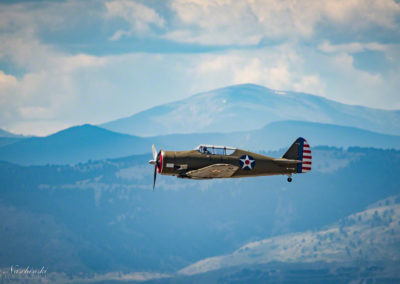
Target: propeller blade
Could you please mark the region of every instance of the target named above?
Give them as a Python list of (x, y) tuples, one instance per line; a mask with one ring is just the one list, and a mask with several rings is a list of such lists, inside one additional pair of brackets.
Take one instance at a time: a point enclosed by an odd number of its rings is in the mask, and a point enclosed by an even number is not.
[(154, 161), (149, 161), (150, 164), (154, 164), (155, 165), (154, 169), (153, 184), (153, 192), (155, 187), (156, 182), (157, 172), (159, 169), (160, 164), (160, 160), (161, 150), (157, 153), (154, 145), (152, 145), (153, 154), (154, 158)]
[(152, 148), (152, 150), (154, 161), (157, 161), (157, 152), (155, 147), (153, 143)]
[(156, 182), (157, 170), (157, 163), (154, 168), (154, 172), (153, 183), (153, 192), (155, 187)]

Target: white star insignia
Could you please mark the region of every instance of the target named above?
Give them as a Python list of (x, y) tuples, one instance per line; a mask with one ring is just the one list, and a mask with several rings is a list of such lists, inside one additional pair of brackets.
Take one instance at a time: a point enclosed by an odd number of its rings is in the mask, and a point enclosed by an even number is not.
[(250, 159), (248, 155), (245, 155), (247, 156), (243, 159), (240, 159), (240, 162), (241, 160), (243, 164), (242, 169), (249, 168), (249, 169), (253, 169), (253, 167), (252, 166), (255, 161), (255, 160)]

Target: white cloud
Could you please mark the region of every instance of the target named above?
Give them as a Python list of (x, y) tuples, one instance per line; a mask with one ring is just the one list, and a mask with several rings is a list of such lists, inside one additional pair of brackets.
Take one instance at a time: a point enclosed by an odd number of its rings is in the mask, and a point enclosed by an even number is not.
[[(338, 100), (351, 104), (358, 104), (365, 105), (365, 103), (372, 107), (384, 107), (382, 101), (382, 95), (379, 93), (386, 88), (383, 78), (380, 74), (372, 74), (365, 71), (356, 69), (354, 66), (354, 58), (348, 54), (342, 53), (326, 59), (326, 61), (329, 65), (332, 72), (340, 72), (341, 76), (340, 75), (341, 80), (337, 82), (338, 90), (343, 89), (340, 93), (338, 92), (335, 96), (341, 99)], [(395, 82), (391, 82), (392, 85)], [(331, 90), (334, 90), (333, 86)]]
[(17, 84), (17, 80), (15, 76), (5, 74), (4, 72), (0, 70), (0, 88), (2, 89), (14, 86)]
[(318, 44), (318, 49), (325, 52), (330, 53), (352, 53), (361, 52), (366, 50), (381, 51), (385, 51), (388, 49), (388, 45), (386, 45), (375, 42), (366, 43), (354, 42), (342, 44), (338, 44), (334, 45), (332, 44), (328, 41), (324, 41), (324, 42), (319, 45)]
[[(57, 48), (50, 44), (44, 43), (41, 39), (40, 33), (53, 32), (73, 27), (82, 19), (91, 20), (95, 17), (97, 7), (93, 5), (94, 1), (76, 1), (55, 2), (41, 2), (9, 4), (0, 4), (0, 60), (10, 62), (15, 66), (23, 69), (27, 71), (39, 69), (50, 64), (49, 60), (52, 60), (53, 54), (58, 53)], [(90, 9), (91, 13), (86, 12)]]
[[(67, 55), (57, 51), (53, 48), (41, 43), (31, 33), (22, 35), (18, 32), (14, 34), (0, 34), (1, 41), (0, 46), (0, 59), (7, 60), (13, 65), (26, 70), (25, 74), (19, 79), (0, 70), (0, 116), (1, 126), (12, 131), (20, 132), (27, 131), (26, 134), (48, 134), (49, 130), (59, 129), (76, 121), (71, 116), (75, 108), (80, 109), (75, 104), (91, 94), (85, 94), (78, 82), (77, 77), (84, 70), (89, 70), (95, 68), (100, 68), (105, 65), (106, 59), (84, 54)], [(51, 127), (42, 127), (46, 119)]]
[(392, 0), (357, 0), (343, 1), (339, 0), (317, 1), (300, 1), (296, 0), (278, 1), (273, 0), (257, 1), (250, 0), (240, 1), (224, 0), (220, 1), (210, 0), (174, 0), (171, 6), (182, 23), (178, 28), (169, 32), (165, 37), (170, 39), (185, 42), (216, 45), (250, 45), (257, 44), (263, 38), (309, 38), (316, 34), (317, 27), (322, 25), (335, 28), (339, 27), (342, 33), (365, 31), (370, 28), (380, 27), (397, 32), (399, 28), (397, 19), (400, 14), (400, 5)]
[[(31, 70), (19, 79), (0, 71), (0, 127), (20, 133), (44, 135), (55, 129), (60, 129), (66, 126), (85, 123), (99, 123), (131, 114), (159, 103), (164, 103), (178, 98), (184, 94), (178, 87), (183, 83), (175, 78), (174, 87), (170, 88), (171, 80), (162, 79), (182, 75), (176, 68), (170, 68), (174, 59), (170, 58), (165, 59), (163, 55), (143, 54), (139, 53), (116, 56), (108, 56), (98, 57), (85, 54), (74, 55), (52, 52), (47, 54), (42, 66), (25, 62)], [(48, 127), (44, 127), (45, 121), (49, 122)], [(40, 61), (40, 57), (33, 60)], [(176, 59), (180, 56), (172, 56)], [(188, 77), (185, 82), (189, 82)]]
[(120, 30), (116, 31), (110, 39), (113, 40), (117, 40), (124, 36), (129, 36), (135, 33), (142, 34), (147, 33), (151, 31), (151, 26), (164, 27), (165, 21), (155, 10), (144, 5), (133, 1), (123, 0), (121, 1), (114, 1), (106, 2), (105, 5), (107, 11), (106, 16), (111, 18), (112, 17), (119, 17), (123, 19), (130, 24), (130, 30)]
[[(199, 81), (203, 87), (212, 84), (213, 86), (209, 86), (210, 89), (214, 86), (220, 86), (233, 84), (252, 83), (263, 85), (278, 90), (293, 90), (307, 92), (322, 95), (325, 91), (325, 86), (318, 74), (312, 73), (305, 71), (305, 63), (300, 53), (291, 45), (285, 44), (279, 46), (247, 51), (233, 51), (222, 54), (217, 53), (212, 55), (204, 56), (196, 68), (193, 74), (194, 78), (206, 78)], [(192, 91), (200, 91), (197, 88)]]
[[(391, 109), (398, 109), (400, 106), (400, 98), (395, 90), (400, 87), (400, 49), (398, 44), (382, 44), (375, 42), (363, 43), (355, 42), (334, 45), (327, 41), (325, 41), (317, 47), (326, 54), (322, 56), (323, 64), (327, 66), (322, 71), (326, 77), (337, 77), (341, 80), (336, 80), (336, 84), (332, 83), (328, 86), (330, 97), (346, 103), (369, 106), (373, 107)], [(366, 70), (356, 69), (353, 54), (366, 51), (379, 51), (383, 56), (385, 63), (385, 70), (378, 72), (370, 72)]]
[(312, 75), (308, 75), (302, 76), (299, 80), (299, 81), (294, 83), (293, 88), (296, 91), (309, 93), (314, 94), (325, 95), (326, 97), (326, 85), (318, 74), (314, 74)]
[(0, 34), (0, 60), (4, 60), (11, 61), (15, 66), (19, 68), (30, 69), (34, 69), (43, 65), (47, 65), (47, 54), (51, 54), (54, 50), (52, 48), (46, 45), (39, 42), (33, 35), (5, 34)]
[(350, 54), (339, 52), (334, 54), (317, 52), (311, 47), (293, 44), (284, 44), (279, 46), (248, 50), (238, 50), (222, 53), (210, 54), (202, 57), (197, 66), (191, 69), (196, 70), (191, 73), (193, 84), (192, 91), (195, 92), (220, 86), (242, 83), (254, 83), (280, 90), (292, 90), (320, 95), (330, 99), (345, 103), (361, 105), (372, 107), (391, 109), (399, 107), (400, 101), (396, 91), (400, 86), (400, 72), (398, 63), (400, 58), (399, 49), (391, 45), (385, 46), (378, 46), (379, 50), (384, 48), (386, 56), (391, 56), (392, 60), (398, 64), (393, 64), (391, 71), (384, 75), (380, 73), (370, 73), (364, 70), (357, 69), (354, 65), (354, 57)]
[(400, 12), (400, 5), (396, 1), (388, 0), (351, 0), (347, 1), (333, 0), (321, 2), (323, 3), (323, 13), (331, 20), (336, 23), (342, 24), (352, 29), (357, 30), (366, 28), (372, 25), (392, 29), (394, 30), (398, 28), (397, 18)]

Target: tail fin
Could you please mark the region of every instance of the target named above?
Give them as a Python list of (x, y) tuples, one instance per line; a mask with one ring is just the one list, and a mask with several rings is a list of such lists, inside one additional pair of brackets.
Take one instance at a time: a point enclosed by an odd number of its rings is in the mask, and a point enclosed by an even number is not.
[(303, 173), (311, 171), (312, 157), (311, 153), (311, 149), (308, 143), (304, 138), (300, 137), (291, 145), (291, 146), (283, 156), (282, 158), (294, 160), (299, 160), (303, 162), (297, 165), (297, 173)]

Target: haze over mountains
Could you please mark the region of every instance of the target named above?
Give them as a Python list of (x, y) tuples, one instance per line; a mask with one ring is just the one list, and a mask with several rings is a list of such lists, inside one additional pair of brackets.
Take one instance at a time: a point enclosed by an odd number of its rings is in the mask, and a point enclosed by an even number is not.
[[(149, 152), (148, 142), (142, 138), (124, 134), (109, 131), (95, 126), (86, 125), (69, 128), (46, 137), (39, 137), (29, 138), (0, 148), (0, 160), (8, 161), (23, 164), (38, 164), (57, 163), (62, 164), (83, 162), (92, 159), (100, 159), (120, 157), (137, 153)], [(132, 151), (129, 149), (137, 149)]]
[[(0, 160), (26, 165), (59, 164), (71, 164), (93, 160), (122, 157), (137, 154), (149, 153), (152, 144), (166, 150), (189, 150), (202, 143), (206, 144), (225, 145), (232, 146), (253, 151), (263, 151), (284, 149), (290, 146), (297, 137), (303, 136), (308, 140), (312, 147), (322, 145), (347, 148), (352, 146), (371, 147), (387, 149), (400, 149), (400, 136), (380, 134), (356, 128), (307, 122), (291, 121), (281, 121), (272, 123), (258, 130), (226, 133), (175, 134), (151, 137), (139, 137), (110, 131), (96, 126), (88, 125), (77, 126), (67, 129), (46, 137), (37, 137), (18, 140), (14, 143), (9, 142), (6, 146), (0, 147)], [(12, 138), (3, 138), (8, 140)]]
[[(3, 131), (0, 138), (0, 160), (28, 165), (53, 163), (60, 164), (84, 162), (91, 160), (114, 158), (149, 152), (152, 144), (164, 149), (173, 150), (192, 149), (200, 144), (209, 144), (224, 145), (257, 151), (275, 150), (288, 147), (298, 136), (305, 137), (312, 146), (321, 145), (340, 147), (349, 147), (353, 146), (400, 149), (400, 136), (381, 133), (400, 133), (400, 111), (390, 111), (345, 105), (316, 96), (300, 93), (276, 91), (258, 85), (244, 84), (224, 88), (196, 95), (184, 100), (156, 107), (124, 119), (121, 119), (101, 125), (107, 129), (90, 125), (75, 126), (45, 137), (22, 137)], [(154, 135), (151, 137), (140, 137), (140, 136)]]
[[(399, 180), (395, 176), (400, 169), (400, 151), (356, 148), (346, 150), (324, 147), (313, 147), (313, 172), (296, 176), (290, 185), (283, 176), (254, 178), (199, 181), (181, 180), (172, 177), (158, 176), (156, 191), (152, 192), (152, 169), (147, 163), (151, 154), (65, 166), (21, 166), (0, 162), (0, 252), (0, 268), (13, 265), (37, 267), (47, 266), (51, 283), (64, 277), (75, 277), (76, 282), (85, 282), (80, 277), (96, 278), (100, 274), (115, 272), (121, 281), (123, 273), (140, 272), (157, 272), (181, 279), (176, 271), (197, 271), (195, 275), (182, 279), (183, 283), (192, 282), (211, 270), (198, 270), (198, 261), (205, 260), (216, 273), (216, 281), (227, 276), (224, 270), (237, 262), (235, 269), (251, 283), (258, 279), (269, 279), (269, 273), (252, 275), (242, 269), (261, 270), (256, 265), (270, 261), (280, 261), (287, 269), (273, 267), (268, 271), (275, 270), (287, 276), (310, 274), (320, 263), (325, 265), (324, 271), (333, 267), (344, 270), (356, 266), (359, 271), (350, 271), (352, 278), (374, 277), (389, 266), (381, 260), (398, 253), (399, 219), (399, 205), (397, 197), (372, 206), (368, 213), (366, 207), (380, 200), (400, 194)], [(225, 255), (221, 266), (216, 266), (214, 261), (209, 262), (208, 258)], [(290, 256), (295, 260), (315, 266), (291, 266)], [(349, 263), (329, 264), (329, 260), (341, 258)], [(335, 268), (334, 275), (340, 280), (343, 274)], [(351, 220), (338, 221), (352, 214)], [(393, 279), (393, 275), (385, 274), (385, 279)], [(280, 153), (266, 153), (275, 157)], [(229, 277), (239, 278), (231, 273)], [(57, 274), (53, 280), (51, 273)]]
[[(285, 93), (254, 85), (238, 85), (197, 95), (185, 100), (157, 107), (123, 120), (104, 125), (117, 131), (87, 124), (66, 129), (45, 137), (0, 137), (0, 252), (0, 274), (12, 265), (40, 267), (44, 264), (51, 273), (46, 277), (52, 282), (130, 280), (148, 279), (157, 283), (216, 282), (311, 282), (366, 280), (400, 281), (400, 276), (396, 269), (399, 263), (400, 185), (397, 176), (400, 169), (400, 136), (386, 133), (400, 134), (399, 112), (348, 106), (310, 95), (289, 92)], [(296, 175), (290, 185), (283, 176), (240, 179), (197, 181), (158, 176), (156, 192), (151, 191), (153, 168), (147, 163), (151, 156), (151, 143), (162, 149), (173, 150), (192, 149), (200, 143), (232, 146), (279, 157), (298, 136), (305, 137), (311, 145), (313, 153), (313, 169), (309, 174)], [(124, 133), (134, 131), (138, 136)]]
[(262, 86), (251, 84), (242, 84), (228, 87), (198, 94), (183, 100), (155, 107), (126, 118), (119, 119), (100, 125), (107, 129), (119, 132), (141, 136), (151, 136), (175, 133), (197, 133), (245, 131), (258, 129), (272, 122), (286, 120), (306, 121), (355, 127), (377, 132), (396, 135), (400, 135), (400, 110), (393, 111), (376, 109), (364, 107), (347, 105), (316, 96), (304, 93), (276, 91)]

